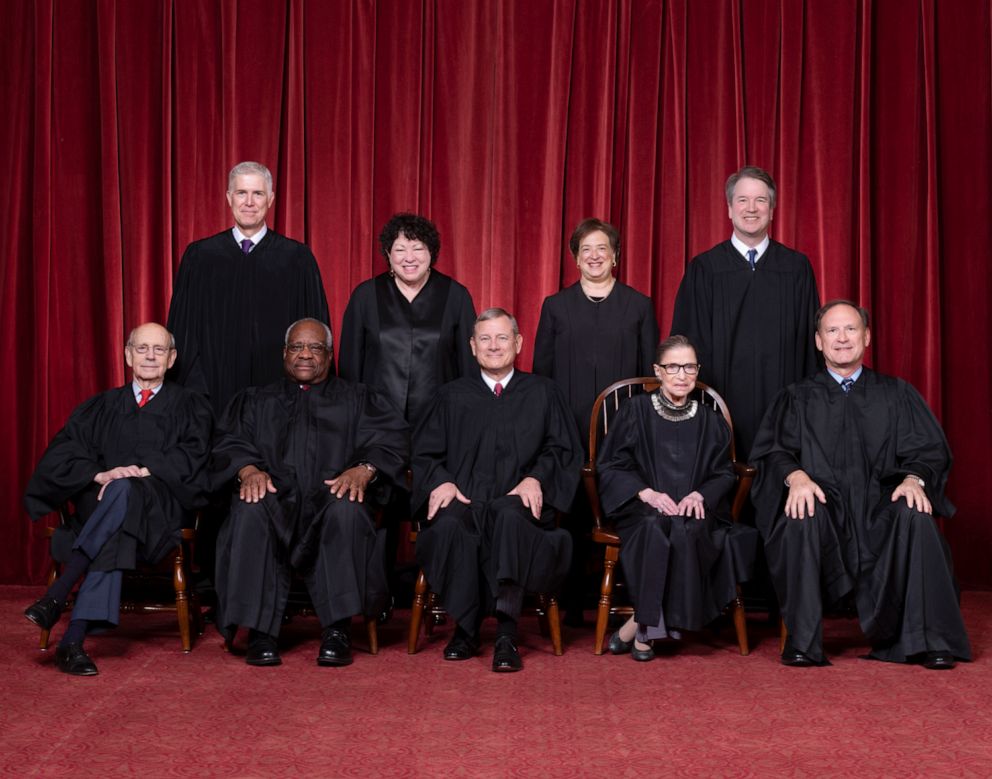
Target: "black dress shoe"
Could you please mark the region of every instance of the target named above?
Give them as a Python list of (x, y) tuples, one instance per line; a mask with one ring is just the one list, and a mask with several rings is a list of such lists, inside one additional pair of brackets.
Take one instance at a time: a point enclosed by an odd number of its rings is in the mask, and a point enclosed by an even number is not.
[(523, 669), (523, 664), (518, 650), (513, 639), (507, 636), (500, 636), (496, 639), (492, 664), (492, 670), (495, 672), (515, 672)]
[(634, 640), (624, 641), (621, 639), (619, 631), (615, 631), (609, 639), (608, 649), (611, 654), (618, 655), (625, 654), (631, 652), (634, 644)]
[(786, 647), (781, 656), (781, 663), (786, 666), (793, 667), (811, 667), (819, 665), (816, 661), (800, 651)]
[(343, 666), (350, 665), (353, 661), (350, 645), (350, 637), (346, 632), (337, 628), (329, 627), (323, 631), (321, 644), (316, 663), (321, 666)]
[(468, 660), (478, 654), (479, 648), (477, 641), (460, 630), (458, 630), (443, 650), (443, 656), (445, 660), (454, 661)]
[(952, 669), (956, 666), (956, 662), (952, 654), (945, 652), (932, 651), (934, 652), (927, 652), (923, 660), (923, 666), (928, 669), (933, 670), (948, 670)]
[(65, 604), (64, 601), (59, 601), (52, 597), (46, 595), (24, 610), (24, 615), (32, 622), (41, 628), (50, 630), (59, 620)]
[(65, 646), (58, 645), (55, 652), (56, 666), (63, 673), (79, 676), (91, 676), (99, 674), (97, 667), (83, 649), (82, 643), (72, 643)]
[[(636, 661), (645, 662), (653, 660), (656, 656), (653, 645), (649, 644), (647, 649), (640, 649), (635, 646), (632, 646), (631, 653), (632, 658)], [(633, 645), (633, 641), (630, 643)]]
[(248, 646), (245, 661), (248, 665), (257, 666), (276, 666), (281, 665), (282, 661), (278, 651), (276, 638), (270, 635), (253, 631), (249, 638)]

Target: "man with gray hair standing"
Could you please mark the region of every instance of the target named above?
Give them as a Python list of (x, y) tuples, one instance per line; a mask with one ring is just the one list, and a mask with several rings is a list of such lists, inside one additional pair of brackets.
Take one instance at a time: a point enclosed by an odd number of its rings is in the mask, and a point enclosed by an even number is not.
[(274, 201), (272, 174), (263, 164), (243, 161), (230, 170), (226, 197), (235, 221), (233, 228), (190, 244), (184, 252), (175, 282), (167, 326), (176, 336), (179, 358), (173, 371), (174, 379), (188, 388), (207, 394), (217, 416), (237, 392), (249, 386), (263, 386), (279, 379), (283, 372), (279, 356), (285, 324), (307, 316), (327, 323), (328, 309), (319, 269), (308, 246), (269, 230), (265, 218)]

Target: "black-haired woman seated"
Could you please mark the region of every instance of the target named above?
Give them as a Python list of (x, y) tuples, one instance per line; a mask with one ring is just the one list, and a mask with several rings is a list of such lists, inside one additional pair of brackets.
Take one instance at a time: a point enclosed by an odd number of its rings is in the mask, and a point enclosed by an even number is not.
[(684, 336), (675, 335), (659, 343), (654, 370), (662, 385), (658, 391), (634, 397), (621, 406), (597, 457), (601, 503), (621, 539), (621, 563), (636, 613), (610, 638), (609, 649), (614, 654), (631, 653), (635, 660), (647, 661), (655, 657), (653, 642), (664, 639), (680, 639), (682, 630), (698, 630), (716, 618), (736, 596), (736, 584), (750, 577), (756, 551), (758, 533), (752, 528), (732, 523), (728, 507), (735, 478), (730, 453), (731, 433), (721, 413), (689, 398), (695, 387), (699, 366), (694, 348)]

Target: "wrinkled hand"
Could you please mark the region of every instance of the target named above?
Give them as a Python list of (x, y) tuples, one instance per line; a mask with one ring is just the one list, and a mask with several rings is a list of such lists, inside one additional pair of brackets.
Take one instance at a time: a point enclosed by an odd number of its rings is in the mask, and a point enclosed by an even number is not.
[(427, 521), (432, 520), (439, 510), (444, 508), (451, 504), (452, 501), (456, 499), (465, 504), (470, 504), (470, 499), (461, 493), (456, 484), (452, 482), (445, 482), (434, 489), (430, 494), (428, 504)]
[(536, 479), (532, 477), (525, 477), (507, 494), (519, 496), (525, 507), (529, 508), (536, 521), (540, 519), (543, 506), (543, 492), (540, 482)]
[(678, 515), (694, 517), (699, 520), (705, 519), (704, 497), (699, 493), (694, 491), (684, 497), (679, 503), (677, 507), (678, 511)]
[(826, 503), (826, 496), (820, 487), (801, 469), (790, 473), (786, 480), (789, 485), (789, 492), (786, 500), (785, 509), (786, 516), (793, 519), (802, 519), (814, 516), (815, 502)]
[(641, 500), (661, 513), (667, 515), (677, 515), (679, 512), (678, 506), (672, 498), (666, 493), (662, 493), (646, 487), (637, 494)]
[(119, 466), (103, 472), (97, 473), (94, 477), (94, 482), (102, 486), (97, 497), (97, 501), (101, 501), (108, 484), (112, 481), (125, 478), (143, 478), (151, 475), (147, 468), (134, 465), (127, 466)]
[(923, 513), (932, 514), (932, 506), (925, 492), (924, 488), (920, 486), (918, 481), (912, 477), (907, 477), (894, 491), (891, 497), (892, 502), (897, 501), (900, 497), (904, 497), (909, 507)]
[(267, 493), (276, 493), (277, 491), (269, 475), (253, 465), (242, 467), (238, 474), (241, 481), (239, 496), (241, 500), (250, 503), (257, 503), (265, 497)]
[(374, 476), (373, 472), (364, 466), (358, 465), (344, 471), (336, 477), (323, 482), (338, 499), (342, 498), (346, 493), (351, 502), (357, 501), (361, 503), (364, 502), (365, 491)]

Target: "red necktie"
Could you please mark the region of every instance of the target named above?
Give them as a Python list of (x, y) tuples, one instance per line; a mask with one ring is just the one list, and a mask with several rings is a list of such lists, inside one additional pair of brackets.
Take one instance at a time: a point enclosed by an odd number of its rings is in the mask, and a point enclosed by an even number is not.
[(497, 382), (494, 387), (494, 393), (497, 398), (499, 398), (503, 391), (503, 385), (499, 382)]
[(138, 407), (140, 408), (146, 405), (153, 395), (153, 390), (149, 389), (141, 389), (141, 396), (138, 402)]

